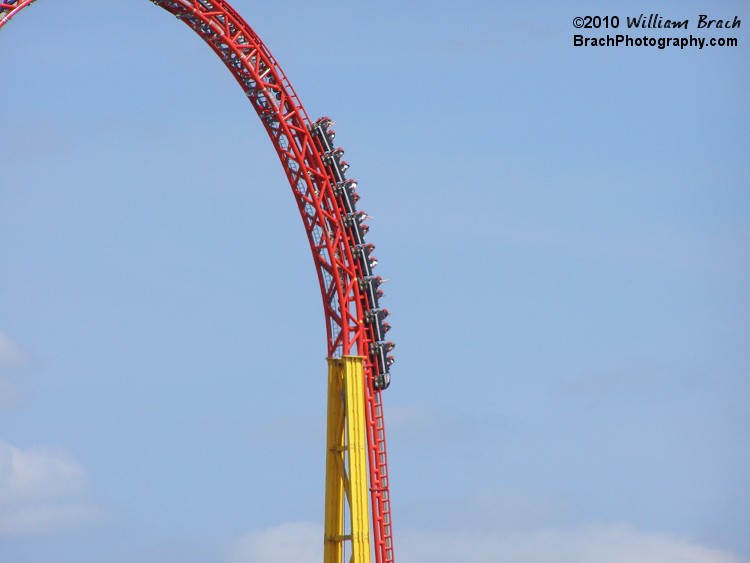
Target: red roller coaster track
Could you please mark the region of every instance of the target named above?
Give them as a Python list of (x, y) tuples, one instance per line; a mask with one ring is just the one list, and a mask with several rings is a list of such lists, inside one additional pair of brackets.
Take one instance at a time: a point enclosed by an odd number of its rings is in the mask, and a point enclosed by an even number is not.
[[(382, 280), (371, 272), (377, 262), (371, 252), (374, 246), (364, 241), (366, 214), (356, 210), (356, 183), (345, 176), (348, 165), (341, 158), (343, 150), (332, 146), (333, 132), (327, 117), (311, 122), (291, 85), (279, 65), (254, 31), (225, 0), (149, 0), (183, 21), (212, 48), (239, 83), (261, 120), (276, 150), (293, 192), (306, 230), (318, 276), (325, 314), (329, 358), (354, 355), (364, 356), (366, 416), (374, 551), (376, 563), (394, 562), (384, 421), (381, 394), (390, 382), (389, 367), (393, 360), (387, 353), (394, 346), (383, 338), (389, 327), (384, 321), (388, 312), (380, 307), (378, 286)], [(0, 29), (16, 14), (36, 0), (0, 0)]]

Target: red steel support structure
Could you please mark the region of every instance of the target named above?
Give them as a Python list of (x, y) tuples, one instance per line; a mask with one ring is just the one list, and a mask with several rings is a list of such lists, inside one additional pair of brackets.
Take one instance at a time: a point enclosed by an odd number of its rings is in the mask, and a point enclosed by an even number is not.
[[(344, 150), (332, 148), (333, 131), (327, 118), (311, 122), (291, 85), (273, 56), (254, 31), (225, 0), (149, 0), (171, 13), (192, 29), (212, 48), (239, 83), (261, 120), (275, 148), (293, 192), (307, 233), (320, 285), (326, 321), (328, 357), (360, 356), (364, 358), (365, 410), (371, 504), (372, 535), (376, 563), (394, 562), (385, 434), (381, 392), (390, 383), (389, 367), (393, 360), (385, 354), (394, 346), (382, 340), (389, 327), (383, 320), (388, 313), (378, 305), (380, 278), (371, 273), (377, 262), (371, 254), (373, 246), (364, 242), (366, 215), (354, 208), (357, 197), (354, 182), (344, 177), (348, 166), (341, 158)], [(0, 0), (0, 28), (22, 9), (36, 0)]]

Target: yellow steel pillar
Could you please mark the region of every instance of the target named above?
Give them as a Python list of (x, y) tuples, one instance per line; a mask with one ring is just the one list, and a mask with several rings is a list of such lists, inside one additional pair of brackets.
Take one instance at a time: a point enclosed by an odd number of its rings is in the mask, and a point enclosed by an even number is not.
[[(325, 524), (324, 563), (343, 563), (344, 551), (344, 542), (351, 541), (351, 554), (350, 563), (371, 563), (369, 527), (368, 484), (363, 369), (363, 357), (346, 356), (339, 359), (328, 359), (328, 403)], [(349, 528), (347, 533), (347, 515)]]

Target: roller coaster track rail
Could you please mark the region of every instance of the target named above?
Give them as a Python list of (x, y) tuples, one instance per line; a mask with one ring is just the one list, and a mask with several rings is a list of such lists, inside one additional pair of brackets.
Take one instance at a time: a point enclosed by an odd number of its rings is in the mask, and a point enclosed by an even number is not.
[[(382, 278), (372, 272), (378, 262), (372, 253), (375, 246), (365, 240), (367, 215), (357, 208), (356, 182), (346, 176), (348, 165), (343, 159), (344, 150), (333, 145), (334, 133), (331, 119), (324, 117), (312, 122), (285, 74), (266, 46), (242, 17), (224, 0), (148, 0), (175, 16), (194, 31), (211, 47), (238, 82), (260, 119), (274, 146), (294, 195), (308, 238), (320, 286), (326, 323), (328, 357), (363, 356), (364, 366), (367, 439), (373, 543), (376, 563), (393, 563), (392, 527), (384, 419), (381, 392), (389, 386), (392, 344), (384, 339), (390, 327), (385, 321), (388, 311), (380, 306)], [(0, 0), (0, 29), (21, 10), (36, 0)]]

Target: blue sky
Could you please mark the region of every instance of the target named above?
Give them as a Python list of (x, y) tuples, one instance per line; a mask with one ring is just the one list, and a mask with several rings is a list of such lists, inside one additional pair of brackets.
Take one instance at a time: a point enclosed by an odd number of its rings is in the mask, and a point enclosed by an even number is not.
[[(260, 34), (283, 67), (312, 117), (331, 115), (371, 223), (397, 346), (392, 387), (384, 394), (397, 558), (416, 563), (517, 562), (734, 563), (750, 561), (750, 446), (750, 314), (748, 260), (750, 193), (748, 82), (750, 12), (744, 2), (383, 2), (372, 4), (288, 2), (281, 5), (235, 0), (232, 4)], [(276, 156), (246, 98), (214, 54), (185, 26), (145, 0), (37, 1), (0, 32), (0, 153), (3, 157), (0, 191), (0, 561), (233, 561), (283, 563), (320, 559), (324, 478), (325, 346), (322, 309), (305, 234)], [(642, 13), (696, 21), (699, 14), (747, 20), (739, 30), (702, 32), (704, 37), (738, 36), (740, 47), (720, 49), (574, 48), (574, 16)]]

